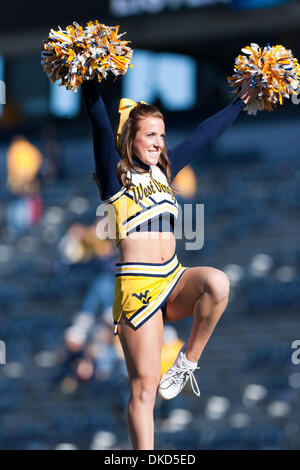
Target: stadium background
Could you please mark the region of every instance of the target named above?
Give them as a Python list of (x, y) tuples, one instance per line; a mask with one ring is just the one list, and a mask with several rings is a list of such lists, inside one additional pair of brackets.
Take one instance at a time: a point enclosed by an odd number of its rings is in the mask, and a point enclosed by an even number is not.
[[(300, 6), (298, 1), (244, 0), (204, 1), (165, 1), (111, 0), (91, 5), (73, 1), (72, 7), (53, 1), (50, 7), (36, 8), (34, 2), (6, 5), (0, 20), (0, 79), (5, 82), (6, 102), (0, 109), (0, 278), (0, 340), (6, 344), (5, 358), (2, 350), (0, 372), (0, 449), (129, 449), (125, 416), (128, 393), (125, 368), (118, 348), (112, 344), (109, 321), (114, 263), (118, 257), (109, 244), (97, 243), (86, 227), (94, 227), (99, 200), (97, 189), (91, 178), (93, 163), (91, 128), (79, 93), (71, 95), (50, 84), (40, 65), (41, 44), (51, 28), (96, 19), (108, 25), (119, 24), (132, 44), (137, 60), (125, 79), (109, 80), (102, 84), (103, 96), (115, 129), (117, 122), (117, 104), (123, 93), (139, 93), (162, 109), (166, 117), (168, 144), (172, 146), (187, 136), (198, 123), (230, 102), (231, 94), (225, 78), (232, 73), (234, 60), (242, 47), (252, 42), (260, 44), (282, 44), (300, 58), (298, 23)], [(254, 117), (242, 112), (228, 132), (200, 154), (182, 183), (194, 188), (184, 201), (203, 203), (205, 207), (205, 241), (201, 251), (185, 250), (184, 240), (178, 242), (178, 254), (184, 266), (206, 265), (218, 267), (227, 273), (231, 281), (230, 303), (204, 353), (197, 376), (202, 398), (195, 398), (189, 388), (171, 402), (156, 401), (156, 449), (298, 449), (300, 444), (300, 365), (296, 349), (299, 345), (300, 256), (299, 241), (299, 107), (289, 101), (273, 113), (261, 112)], [(22, 185), (25, 172), (10, 181), (7, 169), (11, 157), (28, 165), (36, 185)], [(191, 323), (184, 322), (166, 330), (166, 345), (185, 339)], [(77, 351), (76, 347), (85, 338), (84, 350)]]

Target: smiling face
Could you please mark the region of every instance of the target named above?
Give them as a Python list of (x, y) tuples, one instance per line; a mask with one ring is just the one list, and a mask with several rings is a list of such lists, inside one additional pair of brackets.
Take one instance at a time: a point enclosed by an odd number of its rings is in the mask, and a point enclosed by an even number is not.
[(150, 116), (139, 120), (138, 125), (138, 130), (134, 139), (132, 147), (133, 154), (137, 156), (142, 162), (148, 165), (156, 165), (158, 162), (161, 153), (164, 148), (165, 144), (164, 140), (165, 138), (165, 126), (164, 121), (160, 118)]

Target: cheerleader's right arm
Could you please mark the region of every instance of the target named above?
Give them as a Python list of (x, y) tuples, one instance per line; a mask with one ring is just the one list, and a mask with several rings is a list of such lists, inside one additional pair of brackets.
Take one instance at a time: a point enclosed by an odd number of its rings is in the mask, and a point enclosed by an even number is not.
[(101, 196), (103, 200), (108, 198), (120, 190), (121, 186), (116, 174), (116, 166), (120, 160), (120, 156), (116, 150), (113, 133), (104, 102), (100, 94), (99, 84), (96, 76), (92, 81), (84, 81), (82, 85), (82, 91), (86, 109), (91, 120), (93, 128), (93, 138), (95, 165), (95, 171), (100, 184)]

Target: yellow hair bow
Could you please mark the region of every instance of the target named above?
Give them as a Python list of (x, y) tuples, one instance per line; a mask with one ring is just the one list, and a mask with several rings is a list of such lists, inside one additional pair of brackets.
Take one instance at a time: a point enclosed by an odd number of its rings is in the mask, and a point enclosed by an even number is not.
[(127, 98), (123, 98), (120, 100), (119, 107), (120, 119), (117, 134), (117, 142), (122, 132), (124, 125), (127, 120), (132, 109), (136, 107), (140, 103), (145, 104), (149, 104), (143, 101), (139, 102), (139, 103), (135, 101)]

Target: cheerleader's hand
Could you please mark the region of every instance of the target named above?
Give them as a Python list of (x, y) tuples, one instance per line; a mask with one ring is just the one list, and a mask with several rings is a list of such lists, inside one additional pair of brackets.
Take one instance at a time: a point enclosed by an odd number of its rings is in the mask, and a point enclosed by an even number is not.
[(250, 78), (248, 79), (243, 80), (241, 91), (241, 95), (240, 95), (245, 104), (247, 104), (252, 101), (257, 97), (259, 91), (257, 87), (255, 86), (251, 87), (251, 82), (252, 80)]

